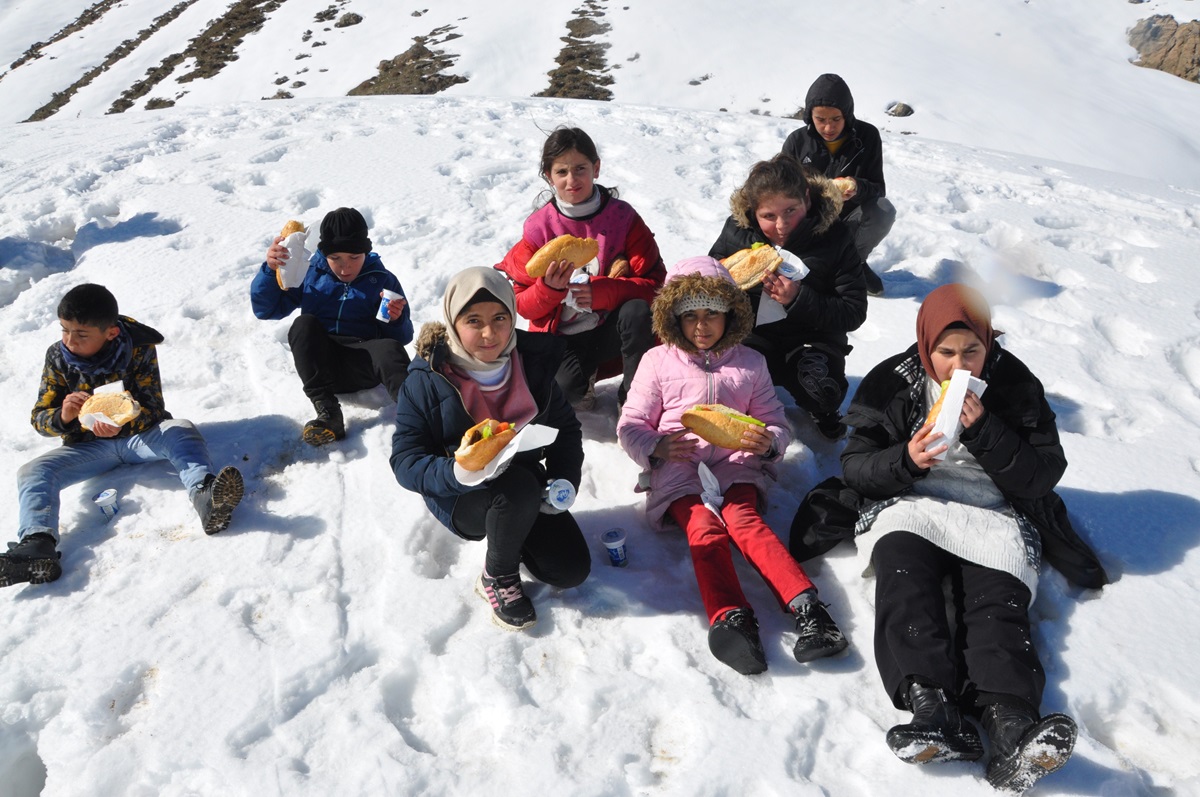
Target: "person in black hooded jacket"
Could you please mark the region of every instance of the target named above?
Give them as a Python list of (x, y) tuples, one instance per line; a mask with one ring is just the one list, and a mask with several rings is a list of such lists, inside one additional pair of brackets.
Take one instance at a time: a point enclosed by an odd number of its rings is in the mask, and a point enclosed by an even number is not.
[(881, 138), (877, 127), (855, 117), (853, 97), (846, 82), (837, 74), (823, 74), (815, 80), (808, 90), (803, 111), (805, 126), (792, 132), (784, 142), (782, 152), (796, 158), (801, 164), (837, 181), (844, 195), (841, 217), (851, 229), (859, 256), (863, 262), (868, 291), (873, 295), (883, 294), (882, 280), (866, 264), (869, 254), (886, 237), (895, 221), (896, 209), (886, 197)]

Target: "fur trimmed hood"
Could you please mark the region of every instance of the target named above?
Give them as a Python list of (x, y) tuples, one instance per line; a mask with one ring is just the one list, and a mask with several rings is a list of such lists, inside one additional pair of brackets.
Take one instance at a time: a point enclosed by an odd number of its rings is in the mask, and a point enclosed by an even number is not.
[(434, 366), (434, 356), (438, 349), (441, 349), (438, 359), (443, 358), (448, 350), (448, 335), (446, 325), (441, 322), (427, 322), (422, 325), (415, 343), (415, 349), (417, 356), (425, 360)]
[[(842, 193), (830, 179), (818, 173), (806, 169), (805, 176), (809, 184), (811, 204), (809, 216), (815, 215), (817, 219), (812, 232), (816, 235), (823, 235), (839, 218), (843, 204)], [(738, 228), (758, 231), (759, 227), (754, 217), (754, 210), (740, 187), (732, 195), (730, 201), (731, 214)]]
[(743, 342), (753, 329), (754, 318), (749, 299), (745, 293), (726, 278), (698, 273), (689, 273), (669, 279), (655, 298), (652, 308), (653, 331), (663, 343), (692, 354), (699, 354), (695, 346), (683, 336), (679, 320), (672, 311), (676, 302), (688, 296), (700, 293), (716, 298), (729, 305), (726, 315), (726, 328), (723, 336), (709, 351), (716, 356)]

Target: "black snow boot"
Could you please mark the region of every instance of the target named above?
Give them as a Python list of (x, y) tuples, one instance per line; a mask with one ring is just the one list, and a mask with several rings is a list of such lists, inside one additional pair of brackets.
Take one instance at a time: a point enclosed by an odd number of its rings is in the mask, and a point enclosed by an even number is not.
[(848, 647), (848, 642), (827, 611), (826, 604), (814, 600), (798, 605), (792, 612), (796, 622), (796, 627), (799, 635), (793, 649), (794, 656), (798, 662), (804, 663), (820, 658), (836, 655)]
[(836, 411), (824, 414), (813, 414), (812, 417), (815, 425), (822, 436), (831, 441), (837, 441), (842, 439), (847, 434), (847, 428), (842, 419), (840, 413)]
[(1022, 705), (992, 704), (985, 709), (982, 720), (991, 741), (993, 753), (987, 767), (987, 780), (994, 788), (1016, 794), (1022, 794), (1041, 778), (1061, 768), (1071, 756), (1077, 734), (1077, 726), (1069, 716), (1055, 713), (1038, 719), (1036, 714)]
[(301, 436), (305, 442), (313, 446), (320, 446), (344, 439), (345, 435), (344, 421), (339, 402), (336, 398), (313, 401), (318, 416), (306, 423)]
[(909, 688), (907, 696), (913, 716), (912, 723), (894, 726), (887, 733), (887, 743), (897, 757), (906, 762), (920, 764), (956, 760), (976, 760), (983, 755), (982, 743), (975, 728), (965, 719), (957, 706), (949, 700), (941, 688), (914, 683)]
[(233, 510), (242, 499), (244, 492), (243, 478), (237, 468), (229, 466), (224, 468), (216, 475), (209, 474), (202, 485), (192, 496), (193, 504), (201, 519), (205, 533), (211, 536), (229, 527)]
[(54, 581), (60, 577), (62, 571), (59, 562), (61, 555), (56, 549), (56, 541), (52, 535), (42, 532), (27, 535), (17, 543), (9, 543), (9, 551), (5, 554), (0, 554), (0, 587), (23, 583), (40, 584)]
[(716, 658), (740, 673), (749, 675), (763, 672), (768, 668), (758, 631), (758, 624), (752, 610), (748, 608), (734, 608), (712, 623), (708, 636), (710, 650)]

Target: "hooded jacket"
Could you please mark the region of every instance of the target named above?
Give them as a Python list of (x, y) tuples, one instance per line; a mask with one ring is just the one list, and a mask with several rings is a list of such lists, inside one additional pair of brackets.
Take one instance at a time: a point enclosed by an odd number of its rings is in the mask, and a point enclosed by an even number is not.
[[(596, 185), (601, 194), (601, 208), (591, 216), (577, 219), (562, 215), (553, 199), (528, 217), (524, 225), (522, 238), (495, 267), (505, 273), (513, 283), (519, 315), (529, 320), (529, 330), (557, 333), (567, 291), (551, 289), (542, 278), (530, 278), (526, 271), (527, 262), (545, 244), (562, 234), (595, 238), (601, 246), (597, 258), (599, 273), (590, 280), (593, 310), (600, 313), (612, 312), (631, 299), (642, 299), (650, 303), (664, 278), (665, 270), (653, 234), (631, 205), (612, 196), (606, 187)], [(610, 276), (610, 269), (619, 257), (629, 262), (629, 273), (619, 276)]]
[[(853, 177), (857, 185), (856, 194), (844, 203), (840, 213), (844, 217), (862, 204), (887, 195), (883, 171), (882, 144), (878, 129), (873, 125), (857, 119), (854, 115), (854, 101), (848, 86), (839, 75), (825, 74), (817, 78), (808, 90), (803, 111), (805, 126), (792, 132), (784, 142), (781, 152), (792, 156), (803, 165), (828, 177)], [(819, 106), (839, 108), (846, 118), (842, 144), (835, 155), (830, 153), (823, 138), (812, 125), (812, 109)]]
[[(805, 344), (825, 343), (848, 350), (847, 333), (856, 329), (866, 320), (867, 296), (861, 261), (848, 228), (839, 218), (840, 193), (830, 180), (818, 175), (809, 175), (811, 209), (782, 247), (800, 258), (811, 271), (800, 281), (801, 290), (787, 310), (787, 318), (755, 328), (754, 333), (791, 350)], [(755, 218), (754, 209), (742, 205), (735, 194), (734, 209), (708, 255), (719, 260), (756, 243), (771, 244)], [(761, 286), (747, 292), (756, 313), (761, 295)]]
[[(471, 418), (455, 385), (440, 372), (449, 353), (446, 328), (440, 321), (424, 324), (416, 345), (417, 358), (412, 361), (398, 399), (390, 462), (399, 485), (422, 495), (430, 511), (448, 528), (454, 530), (452, 515), (458, 496), (484, 486), (464, 486), (453, 475), (453, 454), (466, 430), (482, 419)], [(517, 454), (515, 458), (548, 479), (565, 478), (579, 489), (583, 457), (581, 425), (554, 379), (565, 343), (557, 336), (514, 330), (523, 376), (537, 405), (537, 414), (531, 422), (559, 429), (558, 437), (548, 446)]]
[(120, 380), (141, 408), (140, 415), (122, 426), (115, 437), (126, 438), (144, 432), (172, 415), (166, 411), (157, 359), (156, 346), (165, 339), (158, 331), (127, 316), (119, 316), (120, 322), (130, 336), (133, 345), (131, 362), (122, 372), (87, 376), (67, 363), (57, 342), (47, 349), (37, 402), (31, 413), (31, 424), (40, 435), (61, 437), (63, 444), (68, 445), (99, 439), (91, 432), (83, 429), (77, 418), (69, 423), (63, 422), (61, 414), (63, 400), (73, 392), (94, 392), (95, 388)]
[[(1096, 589), (1108, 583), (1108, 577), (1093, 551), (1077, 534), (1067, 517), (1065, 506), (1053, 489), (1065, 471), (1066, 461), (1057, 430), (1054, 413), (1045, 400), (1043, 386), (1022, 361), (994, 343), (981, 377), (989, 384), (981, 400), (986, 411), (981, 421), (963, 432), (960, 439), (1015, 510), (1040, 534), (1043, 557), (1073, 583)], [(862, 379), (845, 419), (854, 429), (841, 456), (846, 485), (868, 499), (882, 500), (908, 491), (916, 481), (929, 473), (916, 467), (907, 453), (908, 440), (924, 418), (924, 370), (915, 346), (880, 363)], [(870, 518), (870, 505), (862, 513)]]
[(274, 271), (264, 263), (252, 282), (250, 295), (254, 316), (264, 320), (278, 320), (286, 317), (299, 308), (302, 313), (316, 316), (329, 334), (367, 340), (387, 337), (406, 345), (414, 338), (410, 307), (406, 305), (399, 319), (386, 324), (374, 317), (380, 306), (382, 290), (387, 289), (405, 295), (397, 277), (384, 267), (378, 253), (369, 253), (359, 274), (349, 283), (342, 282), (332, 271), (325, 256), (319, 251), (310, 258), (310, 266), (300, 287), (284, 291), (279, 287)]
[[(653, 528), (663, 528), (668, 506), (678, 498), (703, 492), (696, 463), (704, 462), (718, 479), (723, 493), (734, 483), (753, 483), (762, 497), (775, 476), (774, 462), (780, 459), (790, 440), (790, 430), (763, 355), (741, 344), (753, 326), (753, 315), (744, 294), (729, 279), (727, 271), (709, 258), (693, 258), (681, 264), (709, 263), (685, 276), (670, 276), (653, 304), (654, 328), (662, 343), (645, 353), (630, 389), (617, 426), (618, 439), (624, 451), (648, 473), (647, 519)], [(652, 459), (653, 450), (664, 436), (684, 428), (681, 422), (683, 412), (701, 403), (720, 403), (761, 420), (775, 437), (775, 456), (770, 460), (753, 453), (720, 448), (698, 439), (694, 462), (677, 462)], [(701, 283), (705, 293), (729, 300), (725, 335), (709, 351), (700, 353), (683, 335), (678, 319), (671, 310), (678, 300), (694, 293)]]

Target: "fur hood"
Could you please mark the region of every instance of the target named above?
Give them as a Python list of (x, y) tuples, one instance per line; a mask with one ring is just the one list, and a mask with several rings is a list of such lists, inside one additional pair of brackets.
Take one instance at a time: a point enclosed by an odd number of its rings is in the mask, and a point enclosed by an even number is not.
[(663, 343), (692, 354), (699, 353), (694, 345), (683, 336), (678, 317), (671, 310), (678, 301), (690, 295), (701, 293), (724, 301), (730, 308), (726, 315), (727, 320), (725, 334), (710, 351), (714, 357), (743, 342), (753, 329), (754, 318), (749, 299), (744, 291), (724, 278), (692, 273), (669, 279), (655, 298), (652, 308), (652, 321), (654, 333)]
[[(811, 204), (809, 215), (815, 215), (817, 220), (813, 230), (814, 235), (823, 235), (839, 218), (843, 204), (842, 193), (830, 179), (818, 173), (805, 169), (805, 176), (809, 184)], [(739, 228), (751, 230), (760, 229), (754, 218), (754, 212), (741, 187), (731, 195), (730, 204), (732, 217)]]
[[(416, 355), (434, 366), (434, 357), (437, 353), (439, 360), (445, 356), (445, 352), (448, 348), (448, 336), (446, 327), (443, 322), (426, 322), (421, 328), (415, 344)], [(443, 352), (436, 352), (440, 347)]]

